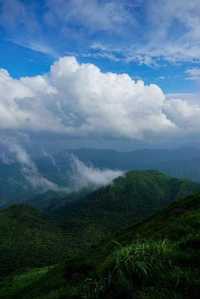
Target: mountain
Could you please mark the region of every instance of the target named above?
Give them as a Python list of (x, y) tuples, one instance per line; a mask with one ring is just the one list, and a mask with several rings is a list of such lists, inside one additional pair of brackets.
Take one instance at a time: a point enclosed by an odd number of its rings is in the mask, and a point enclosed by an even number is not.
[(15, 163), (11, 163), (7, 164), (0, 162), (0, 207), (5, 205), (15, 199), (17, 201), (25, 197), (28, 192), (30, 192), (29, 185), (26, 181), (22, 174), (19, 166)]
[[(31, 162), (37, 170), (35, 174), (35, 180), (31, 181), (26, 170), (24, 174), (24, 166), (22, 162), (17, 160), (14, 153), (7, 153), (5, 148), (0, 148), (0, 206), (4, 206), (13, 202), (18, 202), (30, 200), (39, 194), (56, 190), (51, 190), (52, 185), (46, 184), (45, 191), (39, 183), (39, 179), (43, 178), (43, 184), (45, 179), (57, 185), (57, 193), (59, 198), (59, 191), (66, 187), (70, 189), (71, 185), (71, 180), (73, 173), (71, 156), (73, 155), (85, 163), (88, 167), (92, 166), (100, 170), (105, 169), (110, 169), (114, 170), (119, 169), (124, 171), (154, 169), (161, 171), (169, 175), (192, 180), (200, 183), (200, 169), (198, 166), (200, 162), (200, 153), (199, 149), (192, 148), (168, 149), (151, 149), (137, 150), (126, 152), (120, 152), (116, 150), (90, 149), (72, 149), (54, 153), (48, 148), (39, 152), (28, 149), (23, 149)], [(31, 165), (25, 165), (26, 169)], [(40, 177), (36, 178), (37, 174)], [(35, 181), (38, 184), (35, 186)]]
[(132, 171), (123, 176), (116, 179), (111, 185), (99, 189), (89, 194), (80, 193), (80, 194), (75, 193), (65, 198), (59, 197), (49, 201), (45, 197), (43, 201), (40, 196), (30, 203), (41, 208), (42, 212), (26, 204), (14, 205), (0, 211), (0, 261), (3, 268), (2, 275), (28, 268), (50, 265), (62, 261), (65, 256), (80, 252), (98, 244), (102, 240), (108, 238), (115, 232), (147, 217), (176, 199), (200, 190), (200, 185), (189, 181), (172, 178), (162, 173), (155, 171)]
[(127, 299), (133, 298), (140, 299), (167, 299), (171, 298), (188, 299), (198, 299), (200, 290), (200, 260), (199, 256), (200, 244), (199, 226), (200, 220), (200, 193), (176, 201), (167, 208), (159, 212), (146, 220), (131, 226), (112, 235), (112, 239), (102, 242), (97, 246), (71, 259), (67, 259), (65, 263), (54, 267), (46, 267), (38, 269), (33, 269), (26, 273), (18, 275), (12, 278), (12, 284), (9, 278), (0, 285), (0, 298), (5, 299), (12, 299), (16, 298), (25, 299), (60, 299), (64, 298), (73, 299), (83, 298), (90, 299), (118, 299), (122, 298)]
[(109, 236), (112, 232), (120, 229), (134, 222), (137, 222), (151, 215), (160, 209), (179, 198), (182, 198), (193, 192), (200, 191), (200, 184), (171, 177), (159, 172), (158, 171), (132, 171), (127, 173), (123, 176), (115, 179), (113, 183), (107, 187), (103, 187), (79, 199), (74, 200), (68, 202), (60, 208), (56, 209), (49, 209), (48, 214), (61, 225), (66, 232), (70, 233), (80, 240), (81, 245), (85, 245), (90, 246), (104, 238)]
[(65, 254), (66, 249), (68, 245), (63, 231), (43, 215), (37, 210), (29, 206), (23, 205), (15, 205), (5, 209), (0, 210), (0, 262), (1, 266), (0, 277), (15, 271), (24, 270), (28, 268), (54, 264), (57, 262), (62, 260)]
[(199, 232), (200, 226), (200, 194), (198, 193), (177, 201), (164, 210), (155, 215), (147, 220), (132, 226), (115, 236), (116, 247), (110, 244), (104, 247), (105, 252), (110, 252), (104, 260), (99, 269), (104, 278), (109, 276), (109, 285), (106, 285), (104, 291), (106, 295), (110, 291), (110, 294), (107, 298), (121, 298), (117, 296), (123, 296), (123, 298), (131, 298), (131, 292), (138, 298), (188, 298), (195, 299), (199, 298), (200, 286), (200, 260), (199, 256), (200, 246), (200, 236)]
[[(168, 207), (160, 211), (151, 217), (146, 219), (146, 220), (129, 227), (123, 231), (123, 233), (119, 236), (118, 240), (120, 243), (127, 244), (135, 240), (137, 234), (137, 238), (142, 239), (150, 239), (152, 238), (156, 240), (162, 239), (163, 237), (171, 241), (184, 240), (188, 239), (185, 245), (191, 246), (196, 246), (200, 248), (200, 242), (198, 246), (198, 242), (200, 225), (200, 193), (195, 193), (182, 199), (180, 199), (174, 202)], [(197, 242), (195, 244), (195, 238)], [(193, 239), (194, 243), (192, 244)]]
[[(154, 169), (159, 171), (163, 171), (170, 175), (174, 176), (178, 176), (181, 178), (187, 178), (196, 181), (200, 181), (200, 172), (198, 169), (198, 164), (200, 160), (200, 150), (197, 148), (178, 148), (176, 149), (144, 149), (136, 150), (125, 152), (121, 152), (116, 150), (80, 149), (75, 149), (67, 152), (76, 156), (85, 163), (90, 163), (99, 168), (121, 169), (126, 171), (131, 170), (139, 170)], [(66, 156), (66, 152), (64, 152), (59, 154), (59, 160)], [(55, 160), (57, 160), (57, 156), (55, 156)]]

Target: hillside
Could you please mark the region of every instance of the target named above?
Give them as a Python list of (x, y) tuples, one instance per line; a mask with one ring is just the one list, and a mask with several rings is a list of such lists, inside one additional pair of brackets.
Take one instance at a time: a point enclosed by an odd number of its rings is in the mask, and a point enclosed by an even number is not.
[(164, 236), (168, 239), (175, 241), (178, 239), (183, 239), (188, 235), (191, 237), (199, 234), (200, 224), (199, 220), (200, 214), (200, 193), (196, 193), (189, 196), (183, 199), (173, 202), (169, 207), (144, 221), (138, 224), (131, 226), (124, 230), (122, 236), (120, 236), (119, 241), (121, 243), (129, 243), (133, 235), (133, 240), (135, 239), (135, 235), (137, 235), (137, 238), (149, 238), (160, 239)]
[[(198, 166), (200, 161), (199, 148), (162, 149), (143, 149), (125, 152), (120, 152), (115, 150), (101, 149), (71, 149), (59, 150), (55, 143), (56, 151), (52, 152), (48, 146), (46, 149), (38, 152), (36, 149), (28, 148), (27, 153), (38, 170), (40, 175), (61, 187), (71, 187), (71, 179), (73, 175), (72, 170), (72, 162), (71, 155), (75, 156), (88, 166), (92, 165), (94, 168), (103, 169), (122, 170), (126, 171), (135, 170), (139, 170), (154, 169), (175, 177), (184, 178), (198, 182), (200, 182), (200, 170)], [(45, 191), (40, 188), (35, 188), (27, 178), (23, 170), (23, 165), (17, 161), (14, 154), (9, 154), (1, 149), (0, 154), (0, 207), (10, 203), (31, 200)]]
[(29, 268), (54, 264), (59, 261), (61, 261), (65, 253), (67, 246), (65, 235), (62, 230), (49, 221), (47, 218), (35, 209), (25, 205), (16, 205), (0, 211), (0, 262), (1, 266), (0, 277), (10, 273)]
[[(27, 205), (15, 205), (8, 208), (0, 210), (0, 261), (2, 266), (2, 270), (0, 276), (4, 276), (13, 272), (34, 267), (48, 266), (63, 260), (64, 257), (93, 247), (103, 240), (108, 239), (117, 231), (125, 228), (129, 225), (137, 222), (147, 217), (176, 199), (200, 190), (199, 184), (187, 181), (169, 177), (161, 173), (154, 171), (132, 171), (114, 181), (112, 185), (100, 189), (88, 195), (81, 194), (72, 194), (65, 199), (63, 197), (49, 201), (48, 198), (37, 197), (34, 203), (35, 207), (39, 205), (43, 212), (39, 212), (38, 210)], [(62, 201), (62, 207), (58, 209), (56, 205), (61, 206)], [(51, 202), (50, 206), (46, 203)]]
[[(200, 244), (200, 236), (199, 232), (200, 226), (200, 194), (198, 193), (177, 201), (161, 212), (141, 223), (130, 227), (114, 237), (118, 245), (114, 248), (111, 243), (106, 245), (103, 251), (110, 252), (99, 269), (102, 276), (113, 272), (112, 282), (110, 282), (110, 298), (118, 298), (119, 293), (129, 299), (130, 291), (136, 294), (136, 298), (195, 298), (199, 298), (200, 284), (200, 260), (199, 256)], [(127, 286), (121, 281), (122, 277), (131, 288), (127, 290)], [(170, 288), (173, 284), (173, 289)], [(106, 292), (107, 286), (104, 291)]]
[(12, 281), (8, 280), (4, 282), (0, 289), (0, 298), (9, 299), (13, 298), (28, 299), (59, 299), (63, 298), (74, 299), (82, 298), (91, 299), (117, 299), (122, 298), (127, 299), (131, 298), (142, 299), (167, 299), (171, 298), (186, 299), (195, 299), (199, 298), (200, 285), (200, 261), (199, 257), (200, 243), (199, 227), (200, 219), (200, 194), (196, 194), (183, 199), (179, 200), (172, 204), (167, 208), (141, 223), (134, 225), (114, 236), (112, 241), (104, 242), (89, 252), (83, 252), (82, 255), (66, 262), (65, 266), (57, 266), (53, 268), (47, 268), (35, 269), (30, 272), (16, 276)]
[[(0, 298), (41, 299), (59, 299), (63, 298), (80, 299), (126, 298), (151, 299), (156, 299), (156, 297), (144, 297), (143, 282), (140, 290), (140, 277), (149, 271), (148, 267), (153, 268), (153, 264), (157, 262), (157, 257), (163, 259), (162, 254), (169, 250), (170, 254), (175, 254), (175, 264), (177, 251), (185, 258), (185, 246), (181, 254), (179, 243), (183, 244), (195, 236), (199, 228), (198, 223), (198, 215), (200, 208), (198, 195), (183, 199), (187, 195), (200, 190), (199, 184), (173, 178), (156, 171), (130, 171), (125, 176), (117, 178), (110, 186), (102, 188), (88, 195), (82, 196), (80, 200), (73, 195), (63, 207), (55, 210), (56, 205), (52, 205), (44, 214), (36, 209), (26, 205), (16, 205), (0, 210), (0, 234), (1, 238), (0, 249), (1, 278), (2, 282), (0, 286)], [(136, 267), (136, 277), (137, 285), (133, 282), (129, 272), (124, 285), (120, 277), (113, 275), (118, 266), (120, 261), (120, 271), (132, 271), (132, 266)], [(141, 292), (141, 297), (130, 297), (130, 292), (134, 293), (133, 286), (137, 288), (137, 295)], [(166, 206), (171, 202), (175, 202), (168, 208), (154, 216), (155, 212)], [(134, 265), (134, 259), (135, 252), (139, 252), (139, 264)], [(151, 287), (157, 288), (148, 277)], [(145, 255), (145, 260), (140, 260), (140, 254)], [(162, 269), (167, 273), (164, 262)], [(107, 285), (110, 276), (112, 284)], [(127, 270), (123, 270), (125, 261), (126, 263)], [(149, 257), (152, 264), (148, 264)], [(147, 266), (144, 271), (140, 269)], [(42, 208), (45, 209), (46, 201)]]
[(127, 173), (124, 177), (119, 177), (110, 185), (100, 189), (78, 200), (71, 201), (60, 209), (53, 210), (49, 211), (52, 217), (58, 221), (66, 231), (75, 235), (80, 241), (80, 247), (84, 244), (90, 245), (98, 242), (105, 237), (109, 237), (110, 233), (125, 227), (131, 223), (137, 222), (151, 215), (175, 200), (183, 197), (194, 192), (200, 191), (200, 185), (186, 180), (182, 180), (170, 177), (162, 173), (155, 171), (132, 171)]

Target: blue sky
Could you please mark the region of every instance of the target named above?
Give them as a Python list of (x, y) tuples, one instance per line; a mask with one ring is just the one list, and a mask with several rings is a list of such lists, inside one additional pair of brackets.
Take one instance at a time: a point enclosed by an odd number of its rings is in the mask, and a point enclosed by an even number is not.
[(80, 62), (88, 62), (93, 63), (100, 67), (103, 71), (126, 72), (135, 78), (140, 78), (147, 83), (156, 83), (167, 93), (186, 93), (197, 92), (199, 87), (198, 79), (188, 75), (191, 69), (198, 73), (200, 57), (200, 14), (199, 3), (195, 0), (190, 2), (183, 0), (154, 0), (125, 0), (121, 1), (117, 0), (56, 0), (0, 0), (0, 67), (6, 69), (15, 77), (28, 76), (43, 73), (48, 71), (53, 61), (65, 55), (75, 55)]
[(12, 131), (12, 135), (29, 137), (35, 134), (58, 136), (67, 140), (80, 140), (80, 145), (89, 139), (96, 144), (99, 139), (109, 142), (113, 140), (151, 145), (164, 144), (190, 144), (199, 139), (200, 129), (200, 11), (199, 0), (63, 0), (0, 0), (0, 135)]

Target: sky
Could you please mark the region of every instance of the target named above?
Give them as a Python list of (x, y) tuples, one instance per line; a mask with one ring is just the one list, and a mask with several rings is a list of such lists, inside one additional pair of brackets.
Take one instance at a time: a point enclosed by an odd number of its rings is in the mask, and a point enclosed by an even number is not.
[(0, 134), (33, 134), (59, 135), (68, 140), (76, 138), (81, 141), (88, 139), (116, 140), (156, 144), (163, 142), (170, 144), (183, 141), (189, 144), (198, 138), (200, 131), (200, 104), (199, 99), (200, 89), (200, 9), (199, 0), (73, 0), (0, 0)]

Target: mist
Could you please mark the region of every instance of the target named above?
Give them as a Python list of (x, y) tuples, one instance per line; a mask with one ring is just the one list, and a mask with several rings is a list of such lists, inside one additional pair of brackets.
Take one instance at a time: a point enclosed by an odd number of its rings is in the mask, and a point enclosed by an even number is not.
[(43, 193), (48, 191), (63, 192), (69, 192), (68, 188), (58, 186), (57, 184), (51, 181), (40, 173), (36, 165), (24, 147), (17, 143), (13, 143), (11, 144), (10, 142), (6, 141), (6, 143), (10, 152), (14, 154), (16, 159), (17, 163), (19, 163), (21, 167), (21, 171), (23, 175), (26, 180), (31, 186), (34, 189), (39, 193)]
[[(18, 139), (8, 138), (3, 138), (2, 143), (6, 147), (8, 155), (3, 156), (2, 162), (6, 164), (12, 164), (17, 163), (21, 174), (26, 181), (28, 185), (35, 194), (40, 194), (44, 193), (48, 191), (52, 191), (58, 193), (63, 193), (68, 194), (74, 192), (78, 192), (84, 189), (92, 191), (104, 186), (111, 184), (114, 179), (120, 176), (123, 176), (124, 172), (120, 170), (116, 170), (105, 168), (98, 168), (89, 163), (82, 162), (77, 156), (70, 154), (66, 156), (67, 161), (65, 166), (67, 175), (63, 181), (62, 175), (60, 178), (63, 184), (59, 184), (59, 180), (55, 182), (48, 178), (50, 173), (45, 174), (41, 173), (31, 154), (25, 146), (20, 143)], [(54, 156), (43, 148), (42, 153), (43, 157), (48, 158), (51, 163), (51, 173), (56, 173), (60, 172), (60, 168), (57, 166), (57, 162), (54, 157)]]
[(71, 179), (72, 188), (76, 191), (78, 191), (82, 189), (86, 189), (86, 188), (95, 190), (101, 187), (106, 186), (112, 183), (112, 181), (118, 177), (123, 176), (124, 172), (120, 170), (103, 169), (95, 168), (95, 167), (91, 165), (87, 165), (77, 158), (76, 156), (72, 155), (71, 158), (71, 166), (72, 170)]

